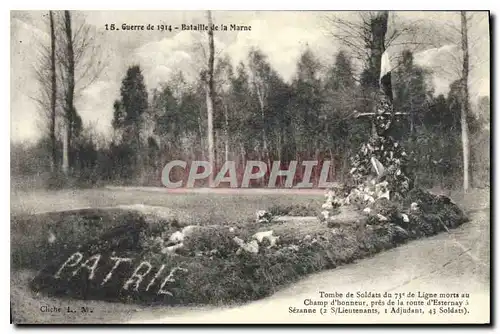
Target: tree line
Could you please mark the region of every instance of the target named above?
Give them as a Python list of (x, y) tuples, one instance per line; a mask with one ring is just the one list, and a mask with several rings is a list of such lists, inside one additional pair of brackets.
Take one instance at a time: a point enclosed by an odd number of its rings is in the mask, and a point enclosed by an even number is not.
[[(61, 136), (52, 135), (52, 125), (48, 135), (22, 159), (15, 159), (14, 170), (21, 174), (35, 173), (32, 169), (54, 171), (67, 147), (70, 178), (82, 184), (120, 183), (161, 186), (161, 170), (166, 163), (173, 160), (209, 160), (218, 169), (228, 160), (235, 161), (242, 172), (247, 160), (259, 160), (270, 164), (278, 160), (284, 170), (292, 160), (332, 160), (330, 179), (348, 183), (349, 161), (370, 134), (370, 121), (355, 117), (356, 113), (371, 112), (373, 108), (373, 93), (378, 87), (381, 51), (385, 50), (384, 41), (377, 48), (372, 37), (361, 74), (355, 70), (353, 53), (345, 45), (336, 52), (333, 64), (322, 63), (310, 48), (306, 47), (298, 59), (293, 78), (287, 83), (271, 64), (267, 55), (256, 47), (250, 50), (245, 61), (234, 66), (229, 56), (213, 57), (213, 35), (206, 67), (201, 70), (196, 80), (188, 80), (181, 71), (157, 87), (146, 87), (140, 64), (131, 65), (124, 74), (118, 99), (113, 102), (112, 141), (105, 141), (83, 125), (72, 103), (72, 66), (66, 13), (63, 28), (66, 43), (60, 43), (61, 67), (60, 86), (64, 87), (61, 102), (67, 131)], [(447, 94), (435, 94), (431, 81), (433, 70), (415, 64), (413, 50), (405, 47), (397, 56), (398, 61), (392, 75), (395, 109), (406, 114), (397, 119), (395, 134), (415, 157), (414, 168), (420, 183), (426, 186), (452, 187), (463, 172), (463, 78), (452, 83)], [(468, 107), (466, 113), (467, 128), (473, 140), (471, 161), (477, 184), (489, 180), (489, 118), (489, 98), (483, 97), (479, 103), (480, 113), (472, 113)], [(372, 36), (386, 36), (379, 24), (388, 24), (381, 16), (372, 17)], [(53, 80), (42, 80), (45, 88)], [(185, 177), (182, 171), (178, 171), (177, 179)], [(313, 175), (313, 182), (319, 178), (319, 171)], [(44, 109), (53, 110), (53, 102)], [(483, 149), (487, 141), (488, 151)], [(261, 186), (267, 184), (264, 177)]]

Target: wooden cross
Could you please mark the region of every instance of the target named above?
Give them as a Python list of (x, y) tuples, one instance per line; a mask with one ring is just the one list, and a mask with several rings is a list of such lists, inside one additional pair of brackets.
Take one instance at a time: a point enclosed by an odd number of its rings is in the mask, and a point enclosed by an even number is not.
[[(372, 130), (372, 134), (376, 134), (375, 124), (373, 121), (374, 116), (375, 116), (379, 113), (374, 112), (370, 112), (360, 113), (355, 110), (354, 113), (354, 118), (369, 117), (371, 120)], [(408, 115), (410, 113), (402, 112), (395, 112), (391, 114), (394, 116)]]

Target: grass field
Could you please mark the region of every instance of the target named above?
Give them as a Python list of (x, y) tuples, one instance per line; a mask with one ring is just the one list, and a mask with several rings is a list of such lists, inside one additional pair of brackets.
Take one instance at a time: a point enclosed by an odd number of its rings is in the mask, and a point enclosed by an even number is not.
[(220, 192), (215, 194), (206, 192), (180, 193), (171, 193), (156, 191), (95, 189), (85, 189), (81, 190), (44, 191), (26, 192), (11, 192), (11, 214), (28, 214), (53, 211), (66, 210), (74, 208), (99, 207), (139, 204), (169, 208), (181, 215), (189, 215), (198, 223), (215, 221), (220, 224), (229, 221), (235, 221), (255, 216), (255, 211), (266, 209), (274, 205), (302, 205), (313, 206), (319, 209), (324, 200), (321, 191), (314, 193), (306, 192), (302, 194), (295, 192), (289, 194), (285, 192), (267, 193), (269, 192), (260, 193), (258, 189), (250, 189), (239, 194), (230, 193), (226, 194)]

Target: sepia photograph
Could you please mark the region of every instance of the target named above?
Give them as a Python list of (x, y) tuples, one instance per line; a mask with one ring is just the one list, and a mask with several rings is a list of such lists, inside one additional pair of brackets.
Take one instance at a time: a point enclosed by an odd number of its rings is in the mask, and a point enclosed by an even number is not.
[(62, 10), (10, 10), (10, 312), (12, 325), (95, 324), (328, 324), (332, 325), (387, 324), (491, 324), (491, 155), (490, 11), (380, 11)]

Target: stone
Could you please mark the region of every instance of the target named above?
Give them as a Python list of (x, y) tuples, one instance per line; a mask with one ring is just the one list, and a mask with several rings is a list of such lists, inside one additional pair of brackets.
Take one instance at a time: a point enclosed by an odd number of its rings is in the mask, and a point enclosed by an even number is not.
[(182, 243), (180, 243), (175, 245), (163, 248), (161, 251), (162, 254), (168, 254), (166, 253), (173, 254), (179, 249), (184, 247), (184, 244)]
[(388, 218), (380, 214), (377, 214), (377, 219), (378, 217), (379, 221), (385, 222), (388, 221)]
[(273, 230), (268, 230), (270, 231), (264, 231), (255, 233), (252, 237), (252, 238), (257, 240), (260, 244), (262, 242), (264, 238), (268, 238), (272, 236), (273, 234)]

